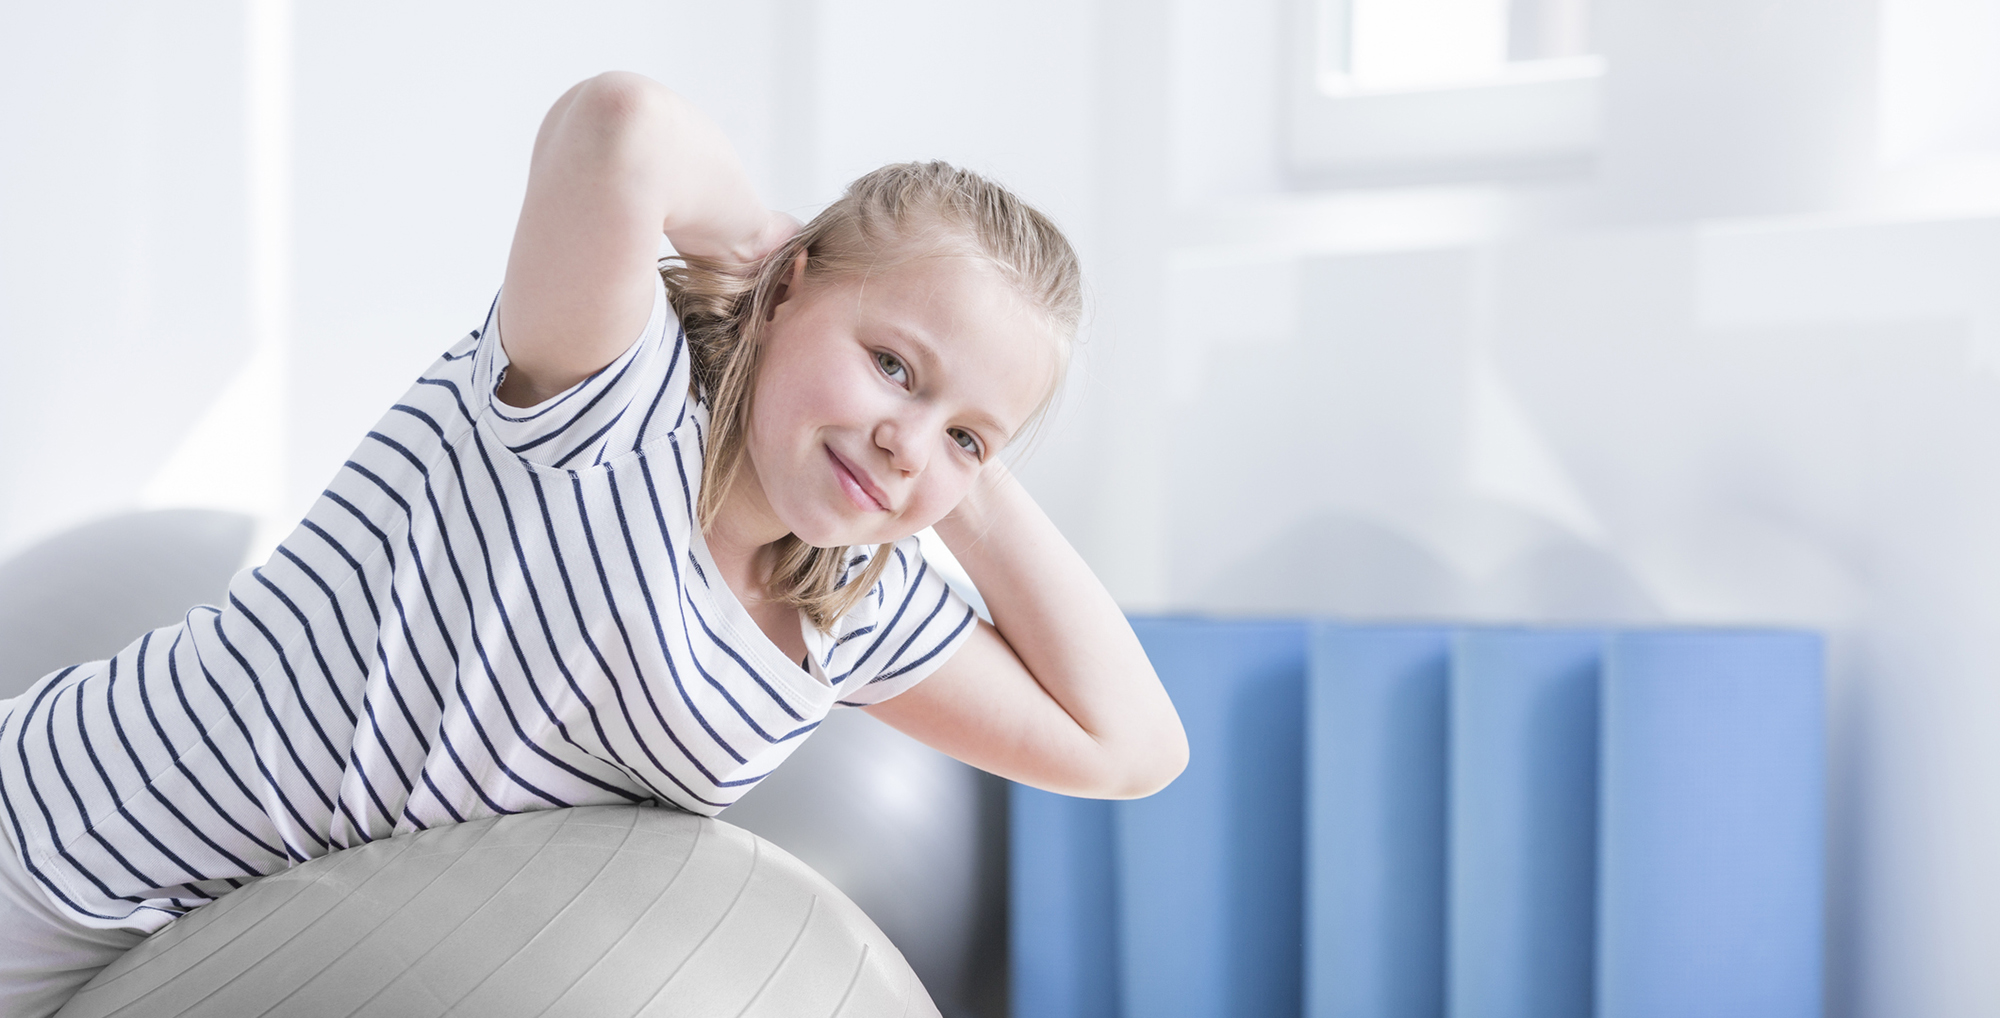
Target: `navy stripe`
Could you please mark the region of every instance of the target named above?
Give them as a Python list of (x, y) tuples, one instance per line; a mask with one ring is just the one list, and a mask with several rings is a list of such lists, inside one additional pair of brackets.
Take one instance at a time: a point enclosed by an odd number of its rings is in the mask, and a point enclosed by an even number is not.
[[(555, 560), (573, 616), (579, 624), (578, 634), (597, 666), (599, 675), (610, 688), (635, 742), (657, 770), (686, 795), (701, 804), (720, 808), (727, 804), (703, 798), (658, 757), (645, 739), (626, 695), (625, 686), (590, 633), (575, 585), (564, 560), (559, 554)], [(716, 778), (689, 749), (671, 724), (660, 718), (661, 729), (671, 744), (712, 784), (718, 784)], [(539, 478), (531, 473), (530, 478), (541, 506), (544, 520), (553, 537), (554, 527), (549, 503)], [(597, 560), (596, 547), (585, 520), (585, 534), (593, 560)], [(651, 700), (650, 685), (642, 679), (638, 684)], [(670, 657), (667, 664), (671, 675), (674, 667)], [(653, 713), (658, 719), (659, 713), (655, 704)], [(672, 679), (678, 687), (679, 681), (676, 674)]]
[[(32, 723), (34, 710), (56, 683), (50, 683), (30, 704), (26, 716), (21, 713), (17, 702), (13, 715), (11, 738), (18, 748), (17, 757), (25, 784), (43, 816), (53, 841), (57, 838), (55, 821), (32, 778), (32, 767), (26, 745), (20, 736)], [(89, 918), (119, 920), (130, 918), (134, 910), (117, 913), (96, 911), (91, 906), (72, 897), (41, 868), (32, 854), (23, 852), (23, 866), (53, 898), (72, 911)], [(7, 782), (0, 780), (0, 802), (4, 804), (17, 844), (32, 844), (28, 829), (22, 822)], [(92, 879), (104, 897), (115, 901), (131, 899), (115, 895), (99, 881)], [(73, 868), (78, 868), (75, 860), (60, 852)], [(94, 875), (79, 869), (87, 880)], [(65, 675), (74, 668), (65, 670)]]
[[(180, 678), (178, 652), (189, 628), (185, 622), (168, 655), (169, 678), (177, 700), (190, 722), (200, 724)], [(225, 809), (211, 797), (207, 797), (210, 804), (238, 830), (272, 855), (288, 859), (301, 858), (288, 845), (282, 850), (269, 844), (242, 825), (232, 812)], [(269, 821), (268, 810), (235, 769), (224, 764), (222, 771), (252, 808)], [(203, 747), (212, 758), (222, 762), (224, 756), (205, 724), (201, 726)], [(192, 781), (193, 775), (184, 754), (175, 760)], [(167, 737), (163, 730), (160, 735), (164, 741)]]
[(617, 362), (618, 370), (609, 383), (599, 386), (595, 385), (610, 365), (591, 376), (555, 400), (553, 404), (533, 414), (517, 417), (507, 415), (495, 409), (495, 417), (517, 423), (533, 420), (544, 415), (573, 396), (596, 386), (596, 394), (570, 418), (541, 436), (521, 445), (509, 447), (516, 454), (529, 451), (560, 436), (577, 421), (587, 419), (591, 410), (617, 390), (616, 382), (623, 378), (637, 360), (636, 347)]
[[(624, 700), (623, 690), (589, 632), (557, 535), (549, 501), (539, 477), (532, 473), (528, 474), (555, 566), (582, 643), (598, 666), (599, 675), (611, 680), (611, 689), (630, 733), (655, 768), (671, 776), (671, 771), (654, 755), (644, 741)], [(637, 777), (638, 769), (613, 747), (596, 704), (583, 688), (566, 662), (548, 615), (537, 596), (533, 602), (550, 652), (569, 688), (583, 706), (600, 743), (622, 769), (659, 798), (667, 798), (647, 780)]]
[(888, 638), (896, 633), (898, 625), (921, 586), (922, 580), (927, 573), (928, 563), (923, 563), (919, 568), (915, 582), (910, 584), (903, 600), (886, 626), (855, 661), (850, 663), (848, 670), (839, 677), (832, 680), (836, 688), (842, 684), (857, 671), (860, 667)]
[[(272, 856), (282, 857), (282, 853), (255, 837), (221, 806), (188, 765), (184, 757), (177, 756), (174, 760), (175, 768), (215, 814), (236, 829), (238, 833)], [(148, 784), (148, 790), (155, 799), (212, 850), (236, 867), (239, 873), (251, 873), (259, 870), (211, 838), (202, 827), (189, 820), (154, 784)], [(143, 638), (137, 661), (139, 694), (147, 719), (163, 747), (171, 747), (172, 743), (152, 704), (145, 674), (147, 654), (153, 633)], [(177, 634), (165, 653), (171, 666), (172, 659), (185, 632)], [(134, 749), (131, 754), (135, 769), (143, 769), (140, 756)]]
[[(561, 739), (583, 753), (589, 752), (576, 741), (543, 695), (506, 608), (507, 601), (498, 588), (493, 558), (483, 530), (479, 528), (469, 489), (465, 483), (457, 454), (448, 450), (454, 471), (458, 472), (468, 520), (478, 541), (487, 577), (488, 592), (493, 609), (505, 630), (507, 640), (526, 686)], [(474, 434), (473, 443), (488, 473), (495, 501), (500, 509), (513, 555), (511, 560), (521, 571), (521, 579), (538, 616), (542, 613), (540, 601), (504, 484), (484, 443)], [(546, 752), (523, 732), (516, 721), (514, 728), (517, 736), (539, 755), (581, 780), (629, 801), (641, 801), (646, 797), (599, 779)], [(497, 698), (513, 723), (515, 718), (497, 675), (492, 675)]]
[[(957, 625), (931, 650), (908, 664), (896, 669), (885, 671), (873, 679), (870, 683), (883, 681), (901, 676), (922, 666), (953, 645), (953, 641), (977, 618), (976, 613), (968, 607)], [(949, 594), (941, 598), (940, 609)]]
[[(208, 880), (197, 868), (182, 858), (156, 836), (147, 826), (120, 803), (118, 808), (122, 817), (163, 856), (194, 880)], [(104, 698), (114, 732), (135, 770), (144, 773), (145, 765), (124, 729), (117, 712), (117, 695), (108, 687)], [(190, 823), (184, 815), (153, 786), (148, 785), (148, 790), (182, 826), (211, 847), (240, 865), (241, 860), (236, 860)], [(140, 649), (135, 656), (135, 665), (140, 671), (138, 688), (143, 696), (143, 665), (152, 634), (142, 637)], [(110, 795), (117, 796), (117, 788), (93, 753), (92, 760)], [(108, 668), (107, 687), (116, 685), (118, 660), (113, 658)]]
[[(197, 658), (203, 677), (217, 697), (228, 702), (227, 712), (239, 730), (244, 744), (252, 747), (251, 757), (267, 789), (290, 816), (296, 825), (324, 849), (329, 842), (318, 834), (318, 826), (305, 817), (279, 783), (260, 753), (255, 750), (257, 743), (242, 715), (228, 699), (223, 686), (209, 667)], [(278, 722), (261, 685), (239, 653), (228, 643), (221, 626), (222, 614), (211, 616), (210, 622), (215, 638), (245, 671), (240, 673), (246, 676), (272, 724), (271, 729), (292, 758), (301, 776), (308, 774), (300, 761), (284, 726)], [(330, 813), (333, 805), (322, 788), (308, 780), (307, 785), (324, 803)], [(317, 855), (298, 851), (286, 841), (287, 848), (300, 863)]]
[[(461, 704), (471, 708), (459, 677), (462, 663), (456, 644), (450, 637), (450, 627), (439, 603), (414, 535), (415, 513), (409, 502), (403, 498), (379, 475), (350, 461), (348, 466), (377, 485), (402, 511), (405, 549), (410, 554), (411, 570), (423, 594), (438, 636), (450, 659), (454, 690)], [(446, 732), (441, 727), (437, 730), (438, 744), (461, 777), (485, 806), (497, 814), (515, 812), (503, 808), (476, 777)], [(473, 712), (469, 719), (481, 740), (491, 747)], [(438, 695), (441, 709), (446, 703), (441, 690), (433, 683), (432, 692)], [(454, 816), (459, 816), (439, 792), (436, 796)], [(369, 439), (377, 439), (378, 433), (370, 432)], [(410, 636), (413, 652), (417, 645)]]
[(452, 395), (455, 407), (463, 418), (469, 423), (474, 422), (475, 418), (464, 402), (462, 395), (457, 385), (448, 379), (438, 379), (424, 378), (418, 380), (417, 384), (434, 386), (444, 389)]
[[(652, 398), (636, 430), (632, 450), (636, 451), (641, 448), (650, 432), (650, 426), (654, 416), (676, 380), (680, 359), (686, 347), (685, 332), (677, 323), (675, 336), (670, 357), (662, 382), (653, 389)], [(686, 413), (687, 399), (676, 400), (679, 411), (674, 427), (679, 427), (680, 417)], [(685, 397), (687, 386), (684, 382), (680, 387)]]
[[(684, 605), (694, 616), (703, 633), (714, 646), (725, 654), (769, 696), (770, 700), (795, 720), (805, 720), (734, 648), (713, 631), (697, 606), (691, 601), (683, 601)], [(697, 664), (697, 671), (753, 729), (757, 734), (768, 742), (781, 741), (764, 731), (762, 727), (757, 725), (753, 717), (729, 691), (726, 684), (716, 679), (714, 675)]]
[[(562, 467), (569, 463), (573, 458), (587, 450), (592, 444), (596, 443), (618, 423), (621, 415), (615, 416), (571, 451), (555, 461), (551, 466)], [(600, 445), (600, 463), (601, 461), (601, 449)]]
[[(473, 730), (479, 738), (494, 766), (522, 789), (558, 808), (564, 808), (572, 804), (543, 789), (508, 764), (484, 725), (465, 688), (463, 669), (455, 669), (453, 685)], [(423, 491), (433, 519), (441, 523), (447, 516), (438, 501), (428, 468), (406, 447), (379, 432), (370, 432), (369, 437), (390, 447), (408, 459), (423, 477)], [(440, 525), (439, 538), (449, 568), (464, 604), (471, 605), (474, 600), (457, 554), (445, 528)], [(470, 641), (486, 675), (498, 687), (497, 679), (478, 627), (468, 629)], [(545, 758), (553, 759), (522, 732), (510, 705), (502, 695), (500, 703), (516, 733), (529, 747)], [(481, 799), (497, 812), (515, 812), (504, 809), (480, 788)], [(469, 524), (483, 546), (484, 542), (476, 517), (470, 517)], [(407, 412), (407, 407), (399, 405), (395, 409)]]
[[(642, 674), (634, 647), (622, 613), (618, 610), (615, 589), (609, 580), (590, 519), (580, 480), (572, 476), (572, 488), (579, 510), (578, 516), (599, 584), (599, 592), (604, 598), (634, 674)], [(715, 774), (685, 744), (667, 721), (653, 693), (651, 684), (641, 681), (638, 685), (653, 716), (669, 739), (708, 782), (719, 787), (727, 787), (728, 783)], [(740, 762), (745, 759), (725, 743), (699, 712), (694, 712), (697, 721), (731, 756)], [(692, 703), (681, 684), (677, 669), (669, 658), (668, 666), (676, 688), (692, 711)], [(721, 805), (706, 799), (701, 799), (705, 805)]]
[[(502, 627), (519, 666), (522, 680), (540, 700), (540, 693), (505, 607), (506, 600), (498, 590), (490, 547), (477, 515), (456, 450), (446, 445), (445, 450), (457, 481), (468, 527), (477, 541), (486, 575), (490, 606)], [(631, 801), (638, 801), (640, 797), (585, 772), (546, 750), (523, 730), (496, 670), (489, 658), (478, 628), (471, 629), (472, 640), (499, 703), (517, 739), (538, 757), (578, 779)], [(447, 538), (444, 545), (450, 565), (468, 605), (474, 599)], [(511, 511), (506, 508), (503, 494), (498, 491), (496, 478), (496, 493), (512, 530)], [(560, 802), (538, 788), (529, 785), (530, 791), (556, 802)], [(432, 495), (428, 470), (421, 467), (426, 477), (426, 496)], [(436, 423), (419, 412), (414, 412), (435, 429)], [(432, 508), (442, 515), (433, 496)]]
[[(68, 851), (65, 845), (59, 842), (52, 847), (64, 860), (80, 870), (99, 890), (106, 897), (136, 903), (141, 900), (131, 896), (115, 894), (96, 873), (81, 869), (81, 864)], [(59, 681), (49, 685), (39, 694), (22, 720), (24, 731), (34, 728), (35, 714), (52, 695), (57, 698), (66, 687)], [(55, 740), (55, 729), (52, 723), (46, 727), (47, 739), (52, 751), (51, 757), (56, 775), (72, 797), (76, 796), (75, 788), (62, 764)], [(53, 838), (57, 828), (54, 810), (50, 809), (37, 784), (32, 779), (32, 770), (23, 770), (29, 778), (29, 788)], [(51, 701), (46, 712), (53, 722), (54, 705)], [(78, 799), (78, 813), (86, 816)], [(25, 765), (25, 740), (23, 740), (23, 761)]]
[[(649, 584), (645, 584), (642, 571), (637, 584), (643, 594), (656, 639), (669, 666), (675, 688), (689, 711), (729, 755), (740, 763), (747, 763), (747, 758), (720, 737), (694, 703), (682, 682), (669, 650), (670, 644)], [(668, 550), (664, 558), (674, 569), (676, 585), (679, 589), (678, 557), (672, 553), (672, 537), (664, 517), (648, 460), (642, 456), (638, 462), (657, 530), (657, 535)], [(717, 688), (736, 712), (748, 720), (741, 707), (695, 659), (689, 662), (712, 686)], [(681, 612), (681, 634), (684, 640), (691, 640), (686, 617), (689, 607), (689, 600), (685, 596), (676, 603)], [(753, 730), (768, 743), (779, 742), (752, 722)], [(634, 545), (629, 527), (624, 527), (628, 549)], [(690, 546), (688, 560), (699, 570)], [(621, 503), (618, 515), (622, 528), (625, 522)], [(634, 552), (635, 573), (640, 569)]]

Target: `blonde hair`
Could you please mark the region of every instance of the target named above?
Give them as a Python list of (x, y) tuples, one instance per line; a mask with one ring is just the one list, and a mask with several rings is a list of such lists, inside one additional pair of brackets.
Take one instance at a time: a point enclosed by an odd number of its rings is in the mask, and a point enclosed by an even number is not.
[[(1058, 337), (1056, 372), (1036, 414), (1046, 408), (1067, 365), (1069, 345), (1082, 316), (1081, 270), (1074, 252), (1052, 221), (999, 185), (975, 173), (936, 161), (887, 165), (860, 178), (801, 231), (755, 266), (740, 270), (695, 258), (670, 259), (660, 268), (673, 303), (681, 317), (690, 349), (694, 394), (711, 409), (696, 521), (707, 532), (743, 466), (751, 402), (761, 359), (764, 329), (785, 297), (785, 279), (801, 253), (806, 257), (802, 290), (808, 281), (858, 276), (911, 256), (955, 250), (987, 259), (1040, 312)], [(769, 597), (800, 609), (825, 632), (875, 585), (887, 563), (889, 545), (881, 546), (858, 576), (848, 576), (849, 548), (816, 548), (789, 534), (778, 542), (778, 559), (767, 588)]]

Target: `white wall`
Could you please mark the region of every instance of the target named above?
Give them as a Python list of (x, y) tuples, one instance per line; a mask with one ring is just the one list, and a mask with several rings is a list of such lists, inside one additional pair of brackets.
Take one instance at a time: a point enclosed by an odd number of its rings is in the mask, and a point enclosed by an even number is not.
[[(285, 498), (300, 506), (409, 375), (481, 316), (497, 282), (536, 118), (568, 82), (614, 65), (650, 73), (694, 95), (735, 135), (774, 205), (808, 212), (854, 174), (884, 160), (941, 156), (991, 171), (1052, 211), (1080, 245), (1093, 281), (1094, 314), (1062, 414), (1022, 471), (1127, 605), (1157, 609), (1812, 625), (1834, 638), (1831, 1013), (1876, 1018), (2000, 1014), (2000, 682), (2000, 288), (2000, 87), (1989, 53), (2000, 0), (1597, 0), (1597, 44), (1609, 63), (1602, 143), (1593, 164), (1561, 176), (1333, 190), (1300, 182), (1283, 157), (1293, 0), (920, 3), (909, 0), (763, 0), (753, 3), (297, 4), (292, 12)], [(133, 503), (250, 353), (243, 5), (0, 6), (0, 360), (15, 370), (1, 408), (0, 554), (52, 529)]]
[(242, 40), (245, 17), (236, 3), (189, 3), (170, 17), (154, 5), (133, 2), (84, 6), (10, 3), (0, 9), (0, 348), (7, 388), (0, 400), (0, 477), (0, 554), (37, 534), (128, 505), (153, 469), (228, 378), (218, 370), (248, 350)]

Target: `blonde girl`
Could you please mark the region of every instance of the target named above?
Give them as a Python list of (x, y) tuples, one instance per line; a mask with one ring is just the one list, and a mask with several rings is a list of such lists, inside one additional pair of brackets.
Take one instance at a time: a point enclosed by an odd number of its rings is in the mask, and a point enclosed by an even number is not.
[[(1187, 744), (1172, 706), (1113, 600), (998, 457), (1050, 401), (1078, 321), (1080, 285), (1074, 253), (1048, 220), (990, 181), (941, 164), (895, 165), (869, 174), (805, 228), (763, 207), (719, 131), (675, 94), (640, 76), (611, 73), (578, 84), (556, 102), (540, 130), (501, 294), (483, 325), (450, 349), (383, 418), (270, 561), (235, 578), (225, 603), (143, 636), (115, 657), (55, 672), (0, 709), (0, 1014), (47, 1015), (116, 954), (178, 916), (271, 871), (370, 840), (493, 814), (591, 804), (649, 802), (714, 816), (772, 770), (838, 705), (857, 706), (962, 761), (1041, 788), (1095, 797), (1146, 796), (1180, 773)], [(923, 561), (913, 534), (933, 525), (984, 594), (993, 623), (981, 622)], [(662, 271), (655, 261), (663, 233), (682, 258)]]

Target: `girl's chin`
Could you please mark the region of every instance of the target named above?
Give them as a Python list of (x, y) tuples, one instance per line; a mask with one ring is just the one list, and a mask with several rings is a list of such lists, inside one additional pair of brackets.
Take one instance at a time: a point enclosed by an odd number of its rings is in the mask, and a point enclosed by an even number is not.
[(811, 547), (821, 548), (856, 547), (873, 547), (898, 541), (911, 536), (917, 531), (893, 532), (880, 528), (852, 528), (824, 529), (812, 528), (804, 531), (794, 530), (792, 535)]
[(855, 546), (871, 546), (895, 541), (906, 535), (885, 535), (881, 528), (866, 528), (850, 526), (827, 525), (827, 521), (814, 521), (794, 528), (791, 532), (793, 536), (809, 546), (820, 548), (833, 548)]
[(856, 548), (872, 549), (882, 544), (893, 543), (897, 538), (883, 538), (878, 540), (864, 537), (859, 537), (853, 539), (835, 540), (822, 543), (808, 540), (801, 538), (808, 546), (821, 549)]
[(826, 548), (861, 546), (871, 547), (900, 540), (921, 530), (923, 525), (901, 518), (890, 518), (889, 514), (879, 511), (867, 514), (843, 510), (844, 506), (832, 511), (818, 507), (797, 507), (806, 510), (791, 518), (781, 509), (779, 513), (780, 520), (790, 528), (790, 534), (811, 547)]

